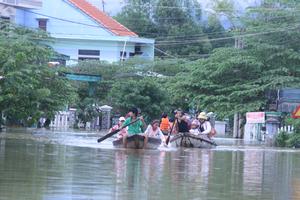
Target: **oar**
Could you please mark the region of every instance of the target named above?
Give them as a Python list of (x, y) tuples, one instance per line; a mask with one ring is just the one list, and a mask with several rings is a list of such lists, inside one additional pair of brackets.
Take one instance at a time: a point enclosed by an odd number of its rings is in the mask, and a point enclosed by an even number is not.
[(174, 126), (177, 120), (178, 119), (174, 120), (174, 122), (172, 126), (170, 131), (166, 140), (166, 144), (167, 146), (170, 140), (170, 137), (173, 131)]
[(120, 131), (124, 128), (125, 128), (130, 125), (140, 120), (140, 118), (137, 118), (137, 119), (124, 126), (123, 126), (116, 130), (109, 133), (102, 137), (97, 140), (98, 144), (99, 143), (108, 138), (112, 136)]
[(201, 136), (196, 136), (189, 133), (189, 135), (188, 133), (189, 137), (196, 139), (199, 139), (207, 143), (212, 145), (217, 146), (217, 143), (216, 145), (215, 141), (207, 139)]

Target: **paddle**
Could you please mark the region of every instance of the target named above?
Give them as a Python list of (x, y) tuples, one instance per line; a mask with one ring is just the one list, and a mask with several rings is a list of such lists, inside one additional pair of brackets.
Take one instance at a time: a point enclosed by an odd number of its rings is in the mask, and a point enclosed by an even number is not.
[(112, 136), (120, 131), (124, 128), (125, 128), (130, 125), (140, 120), (140, 118), (137, 118), (137, 119), (124, 126), (123, 126), (116, 130), (109, 133), (102, 137), (97, 140), (98, 144), (99, 143), (108, 138)]
[(196, 139), (199, 139), (207, 143), (212, 145), (217, 146), (217, 144), (213, 141), (205, 138), (199, 135), (197, 136), (190, 134), (189, 133), (189, 137)]
[(174, 122), (172, 126), (170, 131), (166, 140), (166, 144), (167, 146), (170, 140), (170, 137), (173, 131), (174, 126), (177, 120), (178, 119), (174, 120)]

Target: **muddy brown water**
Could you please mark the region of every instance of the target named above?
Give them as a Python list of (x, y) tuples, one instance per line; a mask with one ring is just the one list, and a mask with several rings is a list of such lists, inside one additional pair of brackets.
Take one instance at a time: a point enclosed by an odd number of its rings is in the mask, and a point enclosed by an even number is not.
[(0, 134), (0, 200), (14, 199), (41, 199), (45, 200), (68, 199), (158, 199), (162, 200), (169, 199), (220, 199), (224, 200), (263, 199), (281, 200), (290, 199), (300, 199), (300, 151), (293, 149), (281, 149), (236, 143), (229, 139), (228, 141), (214, 149), (195, 149), (163, 148), (156, 150), (137, 150), (115, 149), (111, 144), (111, 139), (99, 144), (95, 141), (102, 133), (71, 131), (21, 130), (9, 130)]

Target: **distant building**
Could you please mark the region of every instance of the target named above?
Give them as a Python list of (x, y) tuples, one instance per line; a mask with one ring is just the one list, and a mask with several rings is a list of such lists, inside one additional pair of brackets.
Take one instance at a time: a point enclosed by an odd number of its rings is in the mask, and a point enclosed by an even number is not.
[(32, 1), (18, 0), (0, 0), (0, 12), (1, 16), (7, 18), (11, 21), (22, 26), (33, 28), (39, 28), (48, 32), (54, 38), (54, 42), (44, 41), (48, 44), (57, 52), (61, 54), (60, 59), (63, 58), (67, 65), (74, 64), (79, 60), (88, 60), (86, 59), (103, 60), (112, 62), (124, 60), (130, 57), (137, 56), (152, 60), (154, 57), (154, 39), (141, 38), (136, 34), (94, 6), (86, 0), (36, 0)]
[(41, 8), (42, 6), (42, 0), (0, 0), (0, 18), (10, 20), (8, 21), (15, 22), (16, 12), (16, 8), (29, 9), (34, 9)]

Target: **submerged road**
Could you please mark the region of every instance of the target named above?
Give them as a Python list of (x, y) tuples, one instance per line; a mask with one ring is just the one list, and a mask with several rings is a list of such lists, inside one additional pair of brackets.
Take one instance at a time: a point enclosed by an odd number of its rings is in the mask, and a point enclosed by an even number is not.
[(270, 148), (255, 144), (245, 144), (241, 141), (229, 139), (217, 139), (218, 147), (214, 149), (195, 149), (163, 148), (156, 150), (137, 150), (115, 149), (111, 143), (112, 139), (108, 139), (100, 144), (96, 143), (98, 138), (106, 132), (55, 131), (28, 129), (13, 129), (0, 133), (0, 199), (91, 199), (219, 199), (272, 199), (276, 200), (287, 199), (300, 199), (300, 151), (293, 149)]

